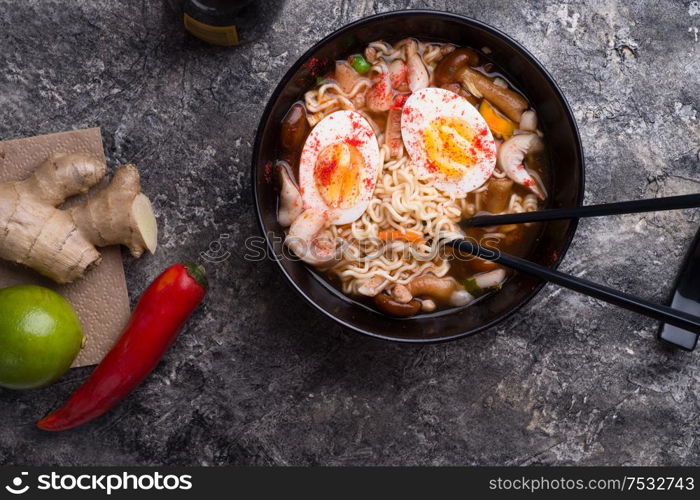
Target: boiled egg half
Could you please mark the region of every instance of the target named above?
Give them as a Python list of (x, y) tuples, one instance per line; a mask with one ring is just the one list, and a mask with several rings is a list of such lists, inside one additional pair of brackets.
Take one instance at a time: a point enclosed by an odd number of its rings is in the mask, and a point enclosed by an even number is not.
[(404, 144), (411, 158), (425, 177), (430, 178), (436, 187), (455, 197), (461, 197), (479, 187), (491, 177), (496, 164), (496, 144), (487, 124), (477, 109), (462, 97), (448, 90), (430, 87), (422, 89), (412, 94), (407, 100), (403, 108), (401, 119), (401, 131)]
[(329, 223), (340, 225), (352, 222), (360, 217), (365, 211), (373, 194), (380, 166), (379, 148), (373, 129), (363, 116), (353, 111), (337, 111), (322, 119), (311, 131), (305, 143), (300, 157), (299, 176), (300, 191), (305, 210), (313, 210), (323, 212)]

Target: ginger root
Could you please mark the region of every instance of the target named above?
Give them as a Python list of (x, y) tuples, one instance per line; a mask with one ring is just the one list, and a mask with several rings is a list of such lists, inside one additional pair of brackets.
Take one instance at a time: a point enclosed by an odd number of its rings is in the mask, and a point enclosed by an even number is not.
[(146, 249), (153, 253), (157, 245), (157, 226), (149, 199), (141, 191), (139, 173), (134, 165), (119, 166), (110, 184), (97, 194), (80, 205), (64, 210), (57, 208), (69, 197), (84, 193), (101, 181), (106, 174), (106, 165), (87, 153), (72, 154), (54, 153), (40, 165), (33, 175), (22, 181), (0, 183), (0, 258), (30, 267), (59, 283), (69, 283), (81, 278), (89, 268), (99, 264), (101, 257), (96, 248), (116, 244), (126, 245), (134, 257), (140, 257)]

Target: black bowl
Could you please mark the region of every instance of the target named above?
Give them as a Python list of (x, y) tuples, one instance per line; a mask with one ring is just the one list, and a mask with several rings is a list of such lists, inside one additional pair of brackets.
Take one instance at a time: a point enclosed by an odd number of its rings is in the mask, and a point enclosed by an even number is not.
[[(583, 198), (584, 180), (583, 154), (574, 117), (561, 91), (541, 64), (517, 42), (492, 27), (465, 17), (437, 11), (412, 10), (386, 13), (365, 18), (347, 25), (328, 36), (308, 50), (289, 70), (275, 89), (263, 113), (255, 141), (253, 157), (253, 187), (257, 216), (268, 246), (267, 250), (295, 289), (317, 309), (347, 327), (368, 335), (394, 341), (421, 342), (450, 340), (472, 334), (498, 323), (529, 301), (544, 286), (542, 281), (519, 273), (508, 280), (500, 291), (486, 297), (473, 306), (431, 315), (405, 319), (390, 318), (346, 297), (330, 286), (303, 263), (291, 258), (282, 245), (284, 234), (276, 219), (277, 192), (269, 174), (269, 165), (275, 161), (281, 120), (291, 105), (301, 97), (314, 83), (316, 76), (331, 68), (335, 60), (363, 50), (369, 42), (380, 39), (395, 41), (407, 37), (446, 42), (480, 48), (489, 46), (495, 64), (528, 98), (538, 113), (539, 123), (547, 141), (550, 175), (548, 204), (550, 208), (580, 206)], [(576, 228), (576, 220), (551, 222), (544, 225), (540, 236), (528, 258), (537, 263), (556, 268), (568, 248)]]

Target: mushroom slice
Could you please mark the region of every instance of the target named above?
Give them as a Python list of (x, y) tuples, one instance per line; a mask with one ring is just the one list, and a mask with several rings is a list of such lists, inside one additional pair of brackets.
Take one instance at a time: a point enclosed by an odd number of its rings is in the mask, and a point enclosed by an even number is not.
[(345, 61), (336, 61), (335, 68), (335, 79), (344, 93), (348, 94), (352, 91), (355, 85), (362, 77)]
[(413, 297), (408, 288), (404, 285), (400, 284), (396, 284), (391, 291), (391, 295), (393, 299), (397, 302), (405, 304), (410, 302), (413, 298)]
[(358, 289), (358, 293), (370, 297), (374, 297), (384, 289), (387, 283), (387, 282), (384, 278), (377, 276), (372, 276), (372, 277), (363, 281), (361, 286)]
[(411, 92), (415, 92), (429, 86), (430, 82), (430, 77), (421, 57), (417, 51), (417, 44), (413, 43), (408, 45), (406, 50), (407, 56), (408, 84)]
[(401, 317), (407, 317), (412, 316), (418, 313), (421, 307), (421, 303), (417, 300), (413, 299), (406, 303), (402, 303), (395, 301), (392, 297), (385, 293), (380, 293), (374, 296), (374, 301), (377, 307), (383, 312), (392, 316)]
[(300, 193), (287, 170), (285, 167), (279, 167), (279, 171), (281, 187), (279, 199), (280, 203), (277, 217), (279, 224), (283, 227), (291, 226), (294, 221), (303, 212), (303, 205)]
[(523, 112), (520, 122), (519, 127), (521, 130), (529, 132), (536, 132), (537, 128), (537, 116), (535, 110), (528, 110)]
[(406, 63), (401, 59), (396, 59), (390, 64), (389, 69), (390, 83), (391, 81), (392, 88), (401, 91), (408, 91), (407, 83), (406, 85), (407, 79), (408, 69)]
[(448, 301), (452, 294), (459, 286), (455, 280), (450, 278), (440, 278), (430, 275), (426, 275), (415, 278), (407, 284), (407, 291), (413, 296), (427, 296), (437, 300)]
[(378, 74), (374, 78), (374, 84), (366, 91), (366, 103), (370, 110), (374, 112), (383, 112), (389, 110), (392, 103), (392, 98), (393, 90), (391, 84), (391, 79), (388, 72)]
[(437, 307), (436, 303), (433, 300), (429, 299), (424, 299), (422, 300), (421, 301), (421, 310), (424, 312), (434, 312)]
[(512, 191), (513, 181), (508, 178), (497, 178), (493, 177), (487, 184), (485, 207), (487, 212), (494, 214), (502, 213), (506, 211), (508, 207)]
[(529, 107), (528, 102), (523, 96), (512, 90), (498, 85), (489, 77), (471, 68), (466, 67), (460, 70), (461, 82), (473, 95), (482, 96), (495, 106), (514, 122), (519, 123), (523, 112)]
[(385, 135), (387, 145), (388, 143), (391, 158), (398, 158), (402, 156), (403, 152), (403, 145), (401, 131), (401, 110), (394, 109), (390, 109), (387, 116), (386, 130)]

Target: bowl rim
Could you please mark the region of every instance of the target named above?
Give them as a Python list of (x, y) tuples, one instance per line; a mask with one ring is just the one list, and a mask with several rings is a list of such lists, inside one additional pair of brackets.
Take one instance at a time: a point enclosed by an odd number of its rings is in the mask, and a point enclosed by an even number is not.
[[(585, 189), (585, 159), (578, 126), (571, 108), (561, 89), (544, 65), (519, 42), (500, 30), (483, 22), (467, 16), (439, 10), (427, 9), (404, 9), (375, 14), (361, 18), (344, 25), (330, 33), (314, 44), (300, 56), (296, 60), (279, 81), (269, 97), (258, 124), (253, 145), (251, 164), (251, 180), (255, 213), (258, 227), (263, 236), (270, 256), (293, 289), (308, 303), (327, 317), (346, 328), (373, 338), (392, 342), (410, 344), (433, 344), (451, 341), (471, 336), (490, 328), (506, 320), (527, 304), (540, 292), (547, 282), (540, 280), (522, 300), (504, 313), (494, 319), (474, 328), (444, 337), (432, 338), (413, 338), (389, 336), (358, 327), (334, 315), (312, 300), (287, 271), (275, 254), (275, 250), (264, 226), (257, 184), (257, 166), (260, 159), (264, 125), (268, 120), (277, 99), (296, 72), (321, 48), (333, 40), (367, 23), (383, 19), (413, 16), (428, 16), (455, 21), (474, 26), (502, 39), (525, 57), (542, 75), (551, 87), (561, 104), (573, 133), (575, 152), (580, 161), (581, 169), (577, 195), (577, 207), (582, 205)], [(578, 225), (578, 218), (572, 219), (560, 251), (550, 268), (557, 269), (565, 256), (574, 238)]]

